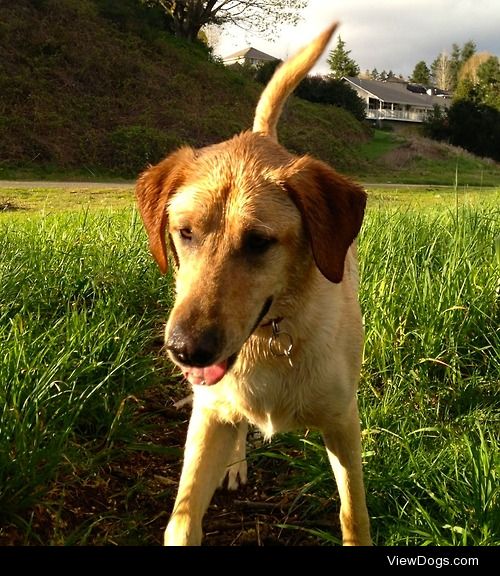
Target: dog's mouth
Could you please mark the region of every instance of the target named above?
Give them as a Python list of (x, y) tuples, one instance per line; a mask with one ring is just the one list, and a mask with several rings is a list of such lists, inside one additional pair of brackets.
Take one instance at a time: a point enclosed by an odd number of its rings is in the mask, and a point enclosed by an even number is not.
[[(239, 351), (237, 351), (225, 360), (205, 367), (196, 367), (182, 366), (182, 372), (185, 379), (192, 385), (198, 385), (211, 386), (218, 383), (227, 373), (232, 367), (236, 361)], [(245, 341), (249, 338), (258, 327), (270, 309), (273, 301), (273, 296), (267, 298), (247, 339)]]
[(200, 385), (211, 386), (219, 382), (226, 374), (230, 369), (236, 360), (237, 356), (237, 353), (231, 356), (227, 359), (219, 363), (204, 367), (183, 367), (183, 375), (188, 382), (193, 385)]

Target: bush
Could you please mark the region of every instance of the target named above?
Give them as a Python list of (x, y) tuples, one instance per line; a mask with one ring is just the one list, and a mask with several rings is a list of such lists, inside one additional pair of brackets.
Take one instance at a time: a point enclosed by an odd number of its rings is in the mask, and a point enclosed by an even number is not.
[(257, 68), (254, 74), (254, 79), (261, 84), (266, 85), (270, 80), (274, 74), (279, 65), (282, 64), (282, 60), (278, 60), (270, 61), (266, 62)]
[(488, 157), (500, 162), (500, 112), (494, 108), (481, 103), (468, 100), (460, 100), (453, 103), (451, 107), (445, 112), (435, 109), (424, 126), (424, 133), (428, 136), (437, 140), (444, 140), (454, 145), (459, 146), (479, 156)]
[(440, 106), (434, 104), (433, 111), (428, 116), (422, 127), (424, 135), (430, 138), (441, 141), (449, 141), (449, 126), (447, 116), (447, 111), (443, 110)]
[[(300, 83), (295, 92), (298, 97), (311, 102), (316, 103), (338, 106), (347, 110), (357, 119), (361, 121), (365, 120), (365, 105), (354, 90), (347, 85), (344, 81), (318, 75), (308, 76)], [(267, 62), (257, 68), (253, 68), (251, 74), (255, 80), (264, 85), (268, 83), (277, 68), (282, 62), (281, 60)]]
[(455, 145), (460, 146), (479, 156), (485, 157), (490, 157), (497, 161), (500, 161), (500, 112), (494, 108), (483, 104), (478, 104), (465, 100), (454, 103), (448, 112), (448, 119), (450, 135), (450, 142)]
[(146, 38), (158, 32), (164, 32), (171, 28), (171, 20), (163, 9), (159, 6), (152, 5), (134, 0), (93, 0), (100, 15), (114, 24), (118, 28), (123, 31), (136, 33)]
[(365, 118), (365, 104), (358, 96), (356, 92), (343, 81), (317, 75), (318, 76), (308, 76), (300, 83), (296, 91), (296, 95), (304, 99), (315, 103), (328, 104), (338, 106), (348, 110), (356, 118), (362, 122)]
[(177, 137), (150, 127), (138, 126), (129, 126), (116, 129), (109, 135), (107, 149), (103, 155), (103, 163), (105, 167), (111, 167), (121, 175), (134, 177), (148, 165), (157, 163), (172, 149), (182, 144)]

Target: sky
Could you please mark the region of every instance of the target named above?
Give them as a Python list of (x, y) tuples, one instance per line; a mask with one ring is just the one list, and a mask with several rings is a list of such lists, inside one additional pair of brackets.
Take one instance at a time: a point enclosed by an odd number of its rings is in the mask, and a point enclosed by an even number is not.
[[(384, 70), (407, 76), (411, 75), (417, 62), (424, 60), (429, 66), (442, 51), (450, 53), (453, 42), (461, 46), (469, 40), (475, 41), (478, 51), (488, 51), (500, 57), (500, 0), (309, 0), (308, 6), (302, 12), (302, 19), (296, 27), (283, 27), (277, 30), (273, 43), (265, 38), (253, 36), (236, 28), (223, 31), (215, 50), (216, 54), (223, 56), (250, 46), (284, 60), (320, 32), (328, 23), (338, 20), (341, 25), (336, 34), (340, 35), (361, 71), (376, 69), (380, 72)], [(326, 63), (327, 51), (322, 59), (314, 69), (313, 73), (328, 73), (328, 67)], [(335, 36), (330, 45), (329, 50), (334, 48), (337, 41)]]

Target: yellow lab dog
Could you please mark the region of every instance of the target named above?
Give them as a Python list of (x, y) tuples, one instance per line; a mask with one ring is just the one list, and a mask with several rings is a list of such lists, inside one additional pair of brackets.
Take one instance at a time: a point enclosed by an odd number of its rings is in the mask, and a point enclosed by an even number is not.
[(362, 474), (359, 421), (356, 394), (361, 362), (363, 330), (357, 295), (358, 273), (354, 241), (361, 227), (366, 199), (364, 191), (320, 161), (307, 156), (295, 157), (277, 143), (276, 126), (285, 100), (320, 57), (335, 30), (335, 24), (278, 69), (259, 99), (252, 132), (245, 132), (225, 142), (197, 150), (185, 146), (140, 175), (137, 185), (138, 205), (148, 233), (151, 251), (163, 273), (168, 269), (167, 242), (176, 267), (176, 301), (166, 326), (165, 341), (170, 357), (193, 386), (194, 397), (177, 500), (164, 536), (166, 545), (200, 545), (202, 538), (202, 519), (215, 490), (227, 473), (230, 489), (246, 481), (245, 441), (248, 422), (258, 427), (266, 437), (288, 429), (312, 427), (321, 430), (340, 494), (343, 542), (347, 545), (369, 545), (370, 537)]

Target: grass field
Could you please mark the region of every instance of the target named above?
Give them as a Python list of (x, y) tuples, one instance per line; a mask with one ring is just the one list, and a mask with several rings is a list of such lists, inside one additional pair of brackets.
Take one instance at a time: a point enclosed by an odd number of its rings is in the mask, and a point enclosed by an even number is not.
[[(0, 320), (0, 544), (158, 544), (172, 503), (188, 411), (178, 413), (167, 405), (185, 394), (160, 351), (161, 327), (172, 299), (171, 279), (160, 276), (147, 251), (146, 237), (132, 203), (131, 187), (113, 191), (90, 187), (86, 189), (0, 190)], [(500, 351), (500, 189), (400, 188), (370, 190), (369, 209), (360, 238), (361, 298), (366, 328), (365, 357), (359, 395), (362, 421), (365, 476), (374, 541), (380, 545), (500, 545), (500, 526), (498, 478)], [(260, 499), (250, 507), (270, 536), (280, 534), (281, 542), (326, 544), (339, 542), (336, 490), (324, 451), (314, 431), (304, 436), (280, 435), (270, 444), (249, 443), (250, 481), (261, 487), (245, 491), (243, 500)], [(207, 543), (241, 543), (242, 534), (255, 545), (261, 536), (228, 522), (220, 529), (220, 510), (211, 507)], [(268, 503), (278, 503), (283, 514), (265, 512)]]
[(412, 185), (427, 185), (452, 186), (456, 189), (468, 188), (481, 189), (485, 186), (496, 186), (500, 178), (499, 164), (491, 160), (474, 156), (462, 149), (422, 137), (418, 131), (410, 132), (397, 132), (374, 130), (372, 139), (359, 144), (359, 152), (368, 164), (363, 170), (365, 181), (376, 182), (394, 182)]

